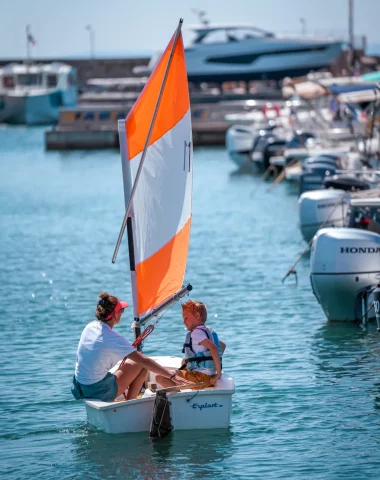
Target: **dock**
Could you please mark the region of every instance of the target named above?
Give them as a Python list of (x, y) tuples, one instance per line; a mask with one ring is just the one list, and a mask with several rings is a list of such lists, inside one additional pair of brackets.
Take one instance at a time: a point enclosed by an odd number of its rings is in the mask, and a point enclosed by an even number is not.
[[(127, 100), (123, 102), (111, 103), (93, 102), (73, 108), (65, 108), (60, 111), (58, 125), (45, 132), (45, 150), (96, 149), (119, 148), (119, 143), (117, 127), (118, 120), (126, 118), (133, 104)], [(229, 96), (226, 100), (214, 99), (214, 102), (191, 103), (193, 142), (195, 146), (214, 145), (212, 146), (224, 145), (226, 132), (231, 123), (225, 119), (228, 114), (251, 111), (256, 108), (262, 108), (268, 100), (250, 98), (246, 96), (233, 100)]]

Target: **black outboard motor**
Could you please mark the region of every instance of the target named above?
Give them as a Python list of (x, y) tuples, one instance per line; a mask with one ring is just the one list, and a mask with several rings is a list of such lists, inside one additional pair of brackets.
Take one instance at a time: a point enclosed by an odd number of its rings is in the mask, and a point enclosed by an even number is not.
[(265, 170), (269, 167), (270, 163), (270, 158), (276, 156), (282, 156), (284, 152), (286, 142), (285, 140), (281, 140), (274, 137), (269, 137), (268, 140), (267, 144), (264, 149), (263, 154), (263, 166)]
[(379, 283), (373, 293), (374, 299), (374, 308), (376, 317), (377, 327), (377, 331), (380, 332), (380, 283)]
[(338, 156), (327, 154), (322, 154), (306, 159), (303, 165), (303, 172), (300, 179), (299, 195), (307, 191), (325, 189), (324, 180), (327, 176), (333, 176), (340, 167), (340, 159)]
[(325, 178), (324, 182), (325, 188), (334, 188), (349, 191), (366, 190), (370, 189), (370, 184), (365, 181), (357, 179), (357, 178), (344, 175), (334, 175)]
[(317, 190), (325, 188), (323, 182), (324, 178), (328, 175), (333, 176), (336, 172), (335, 167), (324, 164), (316, 164), (311, 167), (306, 167), (301, 175), (299, 187), (299, 196), (303, 193), (308, 191)]

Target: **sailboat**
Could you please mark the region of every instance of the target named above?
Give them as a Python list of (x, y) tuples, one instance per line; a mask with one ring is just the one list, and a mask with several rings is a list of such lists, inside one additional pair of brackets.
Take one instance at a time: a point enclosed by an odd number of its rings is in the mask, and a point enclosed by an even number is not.
[[(193, 160), (190, 105), (184, 51), (181, 31), (182, 18), (176, 31), (152, 73), (146, 85), (126, 119), (118, 122), (126, 211), (113, 260), (115, 260), (124, 230), (127, 229), (133, 304), (135, 339), (141, 339), (153, 329), (150, 325), (141, 333), (142, 328), (160, 314), (164, 309), (184, 296), (192, 289), (191, 285), (183, 286), (190, 236), (192, 198)], [(214, 387), (198, 390), (182, 387), (169, 395), (170, 413), (172, 425), (175, 430), (228, 428), (230, 421), (232, 398), (235, 388), (233, 379), (224, 372)], [(113, 402), (104, 402), (97, 400), (84, 400), (89, 423), (99, 429), (109, 433), (144, 432), (150, 430), (156, 393), (149, 387), (140, 398), (126, 401), (122, 395)], [(165, 368), (180, 368), (182, 358), (170, 356), (151, 357)], [(150, 372), (147, 385), (156, 383), (155, 373)]]

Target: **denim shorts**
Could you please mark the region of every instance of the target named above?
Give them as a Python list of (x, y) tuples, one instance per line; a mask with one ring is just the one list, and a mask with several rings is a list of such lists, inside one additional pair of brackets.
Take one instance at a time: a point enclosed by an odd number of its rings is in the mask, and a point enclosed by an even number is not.
[(109, 372), (108, 372), (104, 378), (100, 381), (94, 384), (86, 385), (79, 383), (73, 375), (73, 382), (71, 390), (73, 395), (76, 399), (96, 399), (101, 400), (107, 402), (111, 402), (117, 397), (118, 388), (115, 375)]

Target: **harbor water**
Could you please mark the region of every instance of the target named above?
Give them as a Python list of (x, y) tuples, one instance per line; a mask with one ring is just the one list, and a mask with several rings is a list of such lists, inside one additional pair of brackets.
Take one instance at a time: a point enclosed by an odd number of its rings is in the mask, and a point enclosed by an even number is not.
[[(124, 238), (116, 264), (110, 263), (124, 211), (120, 157), (118, 151), (74, 152), (44, 152), (42, 128), (0, 128), (0, 237), (1, 323), (0, 474), (9, 480), (25, 478), (52, 479), (232, 479), (378, 479), (380, 474), (380, 390), (379, 371), (380, 337), (373, 324), (366, 327), (328, 323), (310, 288), (308, 257), (298, 264), (298, 286), (293, 275), (282, 285), (281, 279), (305, 246), (297, 227), (297, 195), (284, 183), (268, 192), (259, 176), (236, 175), (224, 148), (197, 149), (194, 153), (193, 221), (186, 280), (195, 287), (190, 297), (204, 301), (208, 308), (208, 325), (214, 328), (227, 345), (223, 366), (236, 382), (230, 430), (174, 432), (164, 439), (151, 441), (146, 433), (109, 436), (88, 426), (84, 406), (72, 397), (70, 387), (79, 337), (85, 325), (93, 319), (98, 294), (104, 290), (131, 302), (127, 242)], [(179, 304), (166, 313), (145, 343), (144, 352), (149, 355), (180, 355), (185, 333)], [(132, 309), (126, 310), (117, 331), (131, 340)]]

